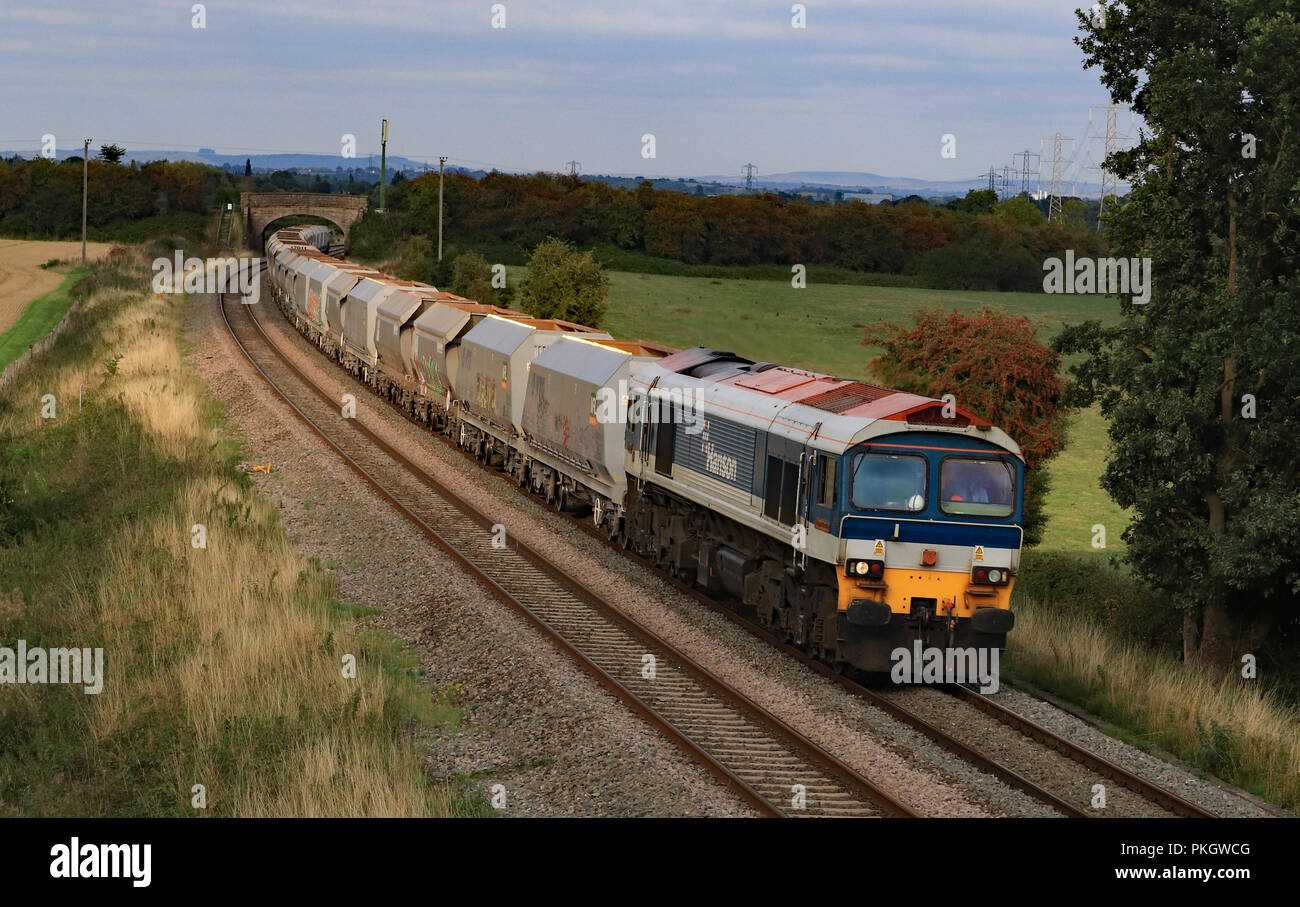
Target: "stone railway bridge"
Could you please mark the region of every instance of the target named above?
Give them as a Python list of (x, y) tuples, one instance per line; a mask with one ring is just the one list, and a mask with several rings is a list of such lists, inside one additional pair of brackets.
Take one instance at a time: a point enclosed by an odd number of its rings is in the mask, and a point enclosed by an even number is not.
[(241, 193), (241, 210), (246, 240), (249, 247), (260, 252), (264, 249), (266, 228), (275, 220), (291, 215), (314, 215), (328, 220), (342, 231), (344, 247), (348, 245), (351, 228), (368, 209), (369, 200), (365, 195), (277, 192)]

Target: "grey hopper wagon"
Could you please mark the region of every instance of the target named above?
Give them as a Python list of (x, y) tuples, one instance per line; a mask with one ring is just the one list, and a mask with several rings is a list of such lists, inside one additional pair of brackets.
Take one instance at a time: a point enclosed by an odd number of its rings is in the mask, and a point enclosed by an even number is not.
[(434, 289), (423, 284), (386, 277), (364, 277), (349, 291), (343, 304), (343, 336), (345, 349), (372, 367), (378, 363), (378, 352), (375, 346), (375, 330), (379, 305), (395, 293), (408, 288)]
[(459, 368), (453, 389), (464, 410), (479, 421), (492, 433), (506, 441), (520, 432), (527, 387), (527, 377), (530, 365), (536, 356), (564, 335), (583, 336), (593, 339), (612, 339), (608, 333), (567, 322), (549, 319), (511, 319), (489, 314), (462, 338), (459, 353)]
[(332, 270), (331, 265), (327, 262), (308, 255), (304, 255), (290, 267), (288, 275), (289, 282), (288, 287), (292, 306), (297, 312), (306, 313), (308, 309), (308, 282), (310, 275), (318, 271), (327, 272)]
[(332, 260), (326, 261), (312, 257), (304, 256), (289, 271), (290, 287), (290, 300), (296, 311), (306, 314), (313, 308), (320, 309), (318, 298), (315, 307), (311, 304), (311, 288), (313, 281), (318, 288), (320, 283), (334, 274), (338, 263)]
[(383, 278), (381, 273), (365, 267), (342, 261), (336, 272), (325, 280), (321, 288), (319, 315), (315, 322), (319, 328), (341, 341), (344, 328), (343, 304), (349, 293), (360, 280), (367, 278)]
[(426, 393), (435, 397), (447, 398), (455, 386), (459, 367), (459, 344), (462, 337), (490, 313), (506, 317), (528, 318), (523, 313), (488, 305), (468, 301), (459, 303), (438, 302), (414, 319), (410, 354), (412, 367)]
[(580, 481), (614, 501), (621, 502), (626, 485), (624, 462), (626, 408), (622, 407), (631, 376), (643, 365), (676, 351), (656, 344), (562, 336), (535, 357), (528, 372), (527, 389), (522, 425), (527, 440), (540, 458), (562, 461), (570, 474), (574, 466), (584, 474)]
[(413, 358), (415, 323), (431, 307), (439, 303), (469, 303), (470, 301), (455, 294), (440, 292), (432, 293), (413, 290), (399, 291), (390, 295), (378, 305), (375, 339), (380, 365), (392, 373), (415, 378), (417, 374)]

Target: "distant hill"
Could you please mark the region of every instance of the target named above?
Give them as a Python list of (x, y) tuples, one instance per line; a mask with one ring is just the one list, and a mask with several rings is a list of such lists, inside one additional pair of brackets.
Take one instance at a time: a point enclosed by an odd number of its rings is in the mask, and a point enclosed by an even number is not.
[[(308, 154), (224, 154), (205, 149), (193, 151), (150, 149), (128, 149), (123, 158), (124, 163), (135, 161), (142, 163), (159, 160), (197, 162), (220, 168), (224, 166), (242, 169), (247, 158), (256, 171), (269, 171), (290, 169), (335, 170), (367, 169), (372, 166), (377, 170), (380, 166), (380, 155), (362, 155), (345, 159), (338, 155)], [(391, 154), (387, 162), (389, 172), (405, 171), (409, 173), (426, 171), (426, 163)], [(80, 157), (81, 148), (59, 152), (58, 158)], [(3, 151), (0, 156), (9, 157), (19, 152)], [(437, 172), (437, 164), (435, 160), (429, 170)], [(30, 157), (32, 152), (24, 152), (21, 156)]]
[[(864, 171), (793, 171), (755, 176), (755, 188), (789, 192), (799, 190), (839, 190), (903, 197), (913, 194), (928, 198), (962, 197), (970, 190), (986, 188), (988, 179), (979, 177), (961, 180), (941, 181), (883, 175)], [(336, 155), (312, 154), (224, 154), (205, 148), (196, 151), (129, 149), (123, 160), (145, 162), (156, 160), (189, 161), (241, 170), (248, 159), (255, 171), (295, 170), (300, 171), (373, 170), (377, 173), (380, 166), (379, 155), (363, 155), (346, 159)], [(699, 186), (708, 194), (723, 194), (735, 191), (744, 185), (738, 176), (714, 175), (693, 177), (650, 177), (656, 188), (692, 192)], [(431, 164), (391, 154), (387, 161), (389, 174), (403, 171), (412, 176), (437, 170), (436, 161)], [(634, 187), (643, 176), (616, 173), (602, 175), (584, 174), (582, 178), (599, 180), (621, 187)], [(1083, 198), (1099, 198), (1102, 191), (1099, 183), (1067, 184), (1067, 193)], [(448, 172), (462, 172), (479, 178), (488, 171), (449, 166)], [(61, 159), (80, 155), (80, 149), (75, 148), (58, 154)], [(0, 156), (11, 157), (17, 152), (3, 151)]]

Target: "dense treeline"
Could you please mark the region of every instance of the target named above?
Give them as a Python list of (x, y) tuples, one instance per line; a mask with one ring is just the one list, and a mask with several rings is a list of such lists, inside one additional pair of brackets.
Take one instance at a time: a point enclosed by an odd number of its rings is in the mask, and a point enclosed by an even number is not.
[[(88, 225), (94, 229), (164, 214), (210, 212), (217, 203), (238, 200), (238, 189), (229, 173), (197, 163), (161, 161), (129, 166), (93, 159), (89, 164), (87, 211)], [(0, 162), (0, 232), (13, 236), (68, 237), (80, 235), (82, 190), (82, 161), (78, 158), (57, 162), (45, 159), (29, 160), (14, 158)]]
[[(153, 226), (166, 233), (227, 203), (238, 203), (240, 191), (303, 191), (330, 192), (336, 189), (365, 193), (374, 188), (350, 178), (331, 180), (283, 171), (268, 174), (234, 173), (201, 163), (158, 161), (146, 163), (120, 164), (121, 148), (107, 144), (89, 164), (87, 195), (87, 221), (92, 234), (127, 240), (140, 239), (127, 225)], [(83, 162), (79, 156), (59, 161), (15, 157), (0, 161), (0, 233), (10, 236), (61, 238), (80, 236)]]
[[(460, 174), (448, 174), (444, 184), (444, 236), (462, 246), (508, 244), (523, 252), (553, 235), (581, 247), (611, 247), (692, 264), (753, 266), (763, 264), (825, 264), (864, 272), (913, 274), (932, 287), (969, 289), (1040, 290), (1043, 260), (1072, 248), (1079, 256), (1100, 253), (1100, 238), (1083, 228), (1082, 217), (1074, 224), (1049, 224), (1027, 196), (998, 203), (991, 193), (972, 193), (972, 198), (939, 208), (920, 200), (875, 206), (856, 202), (828, 205), (770, 195), (705, 196), (653, 190), (647, 181), (633, 191), (546, 173), (523, 176), (493, 173), (479, 180)], [(389, 245), (414, 235), (436, 236), (438, 227), (438, 177), (427, 175), (392, 189), (383, 225), (371, 216), (353, 239), (381, 256)]]

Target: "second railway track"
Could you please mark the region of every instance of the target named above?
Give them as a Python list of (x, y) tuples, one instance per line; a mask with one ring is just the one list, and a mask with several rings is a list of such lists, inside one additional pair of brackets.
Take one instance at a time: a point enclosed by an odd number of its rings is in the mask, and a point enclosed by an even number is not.
[[(918, 817), (919, 813), (717, 677), (659, 637), (625, 616), (593, 590), (514, 539), (503, 545), (493, 523), (355, 419), (343, 419), (342, 406), (292, 363), (260, 325), (252, 307), (220, 298), (222, 317), (237, 345), (267, 383), (319, 437), (359, 475), (500, 600), (525, 616), (581, 667), (730, 787), (758, 812), (769, 816)], [(409, 490), (412, 478), (422, 486), (418, 494)]]

